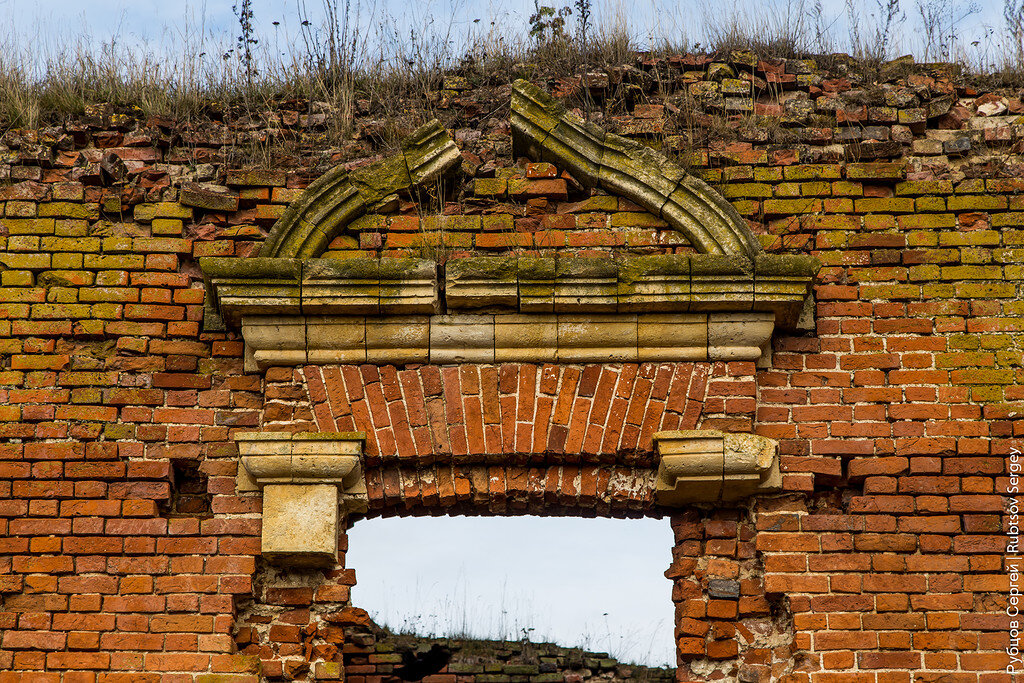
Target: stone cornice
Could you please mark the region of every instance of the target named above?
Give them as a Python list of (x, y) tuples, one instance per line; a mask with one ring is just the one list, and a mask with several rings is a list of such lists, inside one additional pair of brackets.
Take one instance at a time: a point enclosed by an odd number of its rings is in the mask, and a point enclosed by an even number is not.
[(554, 163), (570, 171), (580, 182), (589, 187), (598, 187), (640, 205), (686, 236), (700, 252), (713, 254), (742, 255), (752, 259), (763, 250), (736, 209), (709, 186), (660, 154), (636, 142), (610, 133), (569, 113), (562, 104), (536, 86), (523, 79), (512, 84), (511, 122), (515, 141), (525, 155)]
[(782, 327), (794, 328), (820, 264), (812, 257), (760, 254), (754, 259), (697, 254), (632, 256), (609, 259), (515, 257), (476, 257), (452, 260), (445, 266), (443, 296), (438, 281), (438, 265), (432, 261), (413, 259), (268, 259), (202, 258), (201, 263), (210, 292), (211, 302), (229, 324), (238, 325), (242, 317), (305, 315), (397, 315), (451, 313), (480, 310), (528, 313), (623, 313), (739, 311), (770, 311)]
[(257, 259), (205, 258), (200, 261), (210, 290), (208, 300), (232, 326), (241, 326), (246, 343), (247, 369), (311, 363), (599, 362), (759, 360), (775, 325), (795, 328), (819, 264), (813, 257), (760, 255), (755, 259), (696, 254), (691, 255), (634, 256), (611, 259), (511, 257), (482, 257), (451, 260), (440, 279), (435, 262), (415, 259)]
[(478, 314), (378, 317), (338, 316), (243, 317), (242, 330), (246, 343), (246, 368), (249, 372), (274, 366), (317, 364), (356, 364), (555, 362), (576, 363), (735, 360), (755, 361), (761, 358), (775, 326), (771, 312), (714, 312), (702, 313), (601, 314)]
[(660, 505), (677, 506), (693, 503), (731, 502), (757, 494), (781, 490), (782, 483), (776, 441), (758, 435), (726, 433), (713, 430), (662, 431), (654, 435), (654, 442), (660, 459), (656, 483), (656, 499)]

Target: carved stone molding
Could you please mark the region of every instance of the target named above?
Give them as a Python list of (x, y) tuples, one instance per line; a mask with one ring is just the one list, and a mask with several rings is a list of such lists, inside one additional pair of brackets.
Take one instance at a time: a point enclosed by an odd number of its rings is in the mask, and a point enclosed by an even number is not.
[(275, 366), (318, 364), (359, 364), (553, 362), (578, 363), (599, 362), (758, 361), (768, 344), (774, 325), (770, 312), (717, 313), (647, 314), (567, 314), (551, 315), (499, 314), (381, 317), (334, 316), (296, 317), (253, 316), (243, 318), (242, 330), (246, 343), (246, 368), (249, 372)]
[(797, 327), (818, 263), (811, 257), (759, 255), (755, 260), (708, 255), (668, 255), (591, 259), (516, 257), (477, 257), (454, 260), (445, 267), (443, 295), (435, 262), (415, 259), (202, 259), (212, 300), (229, 323), (241, 326), (246, 343), (246, 370), (310, 363), (549, 362), (759, 360), (775, 326)]
[(457, 165), (459, 150), (437, 121), (425, 125), (402, 143), (402, 152), (355, 171), (333, 169), (308, 187), (276, 222), (257, 258), (200, 258), (207, 288), (205, 326), (211, 332), (240, 326), (246, 342), (246, 370), (312, 363), (598, 362), (760, 360), (774, 328), (813, 329), (809, 292), (820, 263), (809, 256), (764, 254), (746, 222), (723, 197), (662, 155), (575, 117), (549, 95), (522, 80), (513, 85), (511, 120), (515, 140), (531, 157), (560, 163), (582, 183), (630, 200), (662, 218), (702, 253), (584, 258), (525, 256), (454, 258), (444, 265), (429, 260), (397, 258), (321, 259), (328, 243), (356, 217)]
[(361, 433), (319, 433), (257, 432), (235, 434), (244, 471), (240, 473), (239, 490), (263, 490), (262, 555), (269, 560), (284, 564), (304, 566), (329, 566), (336, 562), (340, 503), (342, 513), (366, 511), (367, 497), (361, 462), (365, 436)]
[(524, 80), (518, 80), (512, 85), (511, 122), (515, 142), (527, 156), (551, 162), (569, 170), (580, 182), (589, 187), (599, 187), (612, 194), (626, 198), (660, 217), (685, 236), (703, 253), (744, 255), (751, 258), (763, 250), (736, 209), (708, 185), (662, 155), (634, 141), (613, 134), (568, 112), (562, 104), (536, 86)]
[(660, 505), (677, 506), (693, 503), (710, 503), (735, 501), (757, 494), (780, 490), (782, 483), (776, 442), (765, 437), (749, 434), (737, 434), (711, 430), (661, 431), (654, 435), (654, 442), (660, 458), (656, 483), (656, 499)]
[(322, 254), (333, 237), (341, 233), (350, 222), (389, 196), (429, 182), (457, 164), (461, 158), (458, 147), (438, 121), (434, 120), (422, 126), (402, 141), (399, 153), (352, 172), (338, 166), (312, 183), (300, 197), (290, 205), (273, 227), (260, 252), (260, 257), (310, 258)]

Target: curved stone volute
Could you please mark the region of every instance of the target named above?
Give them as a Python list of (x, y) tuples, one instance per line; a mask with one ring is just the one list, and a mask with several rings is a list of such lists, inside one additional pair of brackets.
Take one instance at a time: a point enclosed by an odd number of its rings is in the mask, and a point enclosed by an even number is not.
[(313, 258), (323, 253), (332, 239), (340, 233), (348, 223), (362, 215), (371, 206), (389, 195), (431, 181), (460, 161), (460, 152), (452, 139), (436, 119), (419, 128), (402, 141), (399, 153), (354, 171), (338, 167), (328, 172), (315, 181), (288, 207), (272, 229), (259, 253), (260, 257), (295, 258)]
[(567, 169), (584, 185), (600, 188), (636, 203), (664, 220), (672, 227), (685, 235), (700, 252), (712, 254), (739, 255), (752, 259), (762, 251), (760, 244), (736, 209), (709, 186), (660, 154), (636, 142), (610, 133), (568, 112), (563, 105), (536, 86), (524, 80), (517, 80), (512, 88), (511, 120), (515, 142), (528, 156), (549, 161)]

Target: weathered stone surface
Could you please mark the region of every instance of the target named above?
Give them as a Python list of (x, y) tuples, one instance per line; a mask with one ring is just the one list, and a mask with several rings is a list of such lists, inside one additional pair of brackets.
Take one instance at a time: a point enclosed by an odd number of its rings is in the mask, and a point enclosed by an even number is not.
[(403, 141), (401, 153), (352, 172), (339, 167), (322, 176), (289, 205), (272, 229), (260, 252), (263, 257), (314, 257), (322, 254), (333, 237), (341, 232), (347, 224), (364, 213), (367, 208), (396, 193), (429, 181), (456, 165), (461, 158), (454, 142), (436, 120), (418, 129)]
[(211, 211), (233, 212), (238, 210), (239, 204), (239, 195), (222, 186), (206, 183), (184, 183), (179, 194), (179, 201), (182, 205), (189, 206)]
[(347, 511), (365, 510), (366, 493), (361, 466), (362, 447), (365, 436), (360, 433), (327, 433), (249, 432), (236, 435), (241, 461), (250, 481), (263, 490), (262, 555), (275, 563), (297, 566), (331, 566), (336, 562), (339, 513), (339, 489), (343, 508)]
[(760, 492), (768, 492), (780, 489), (782, 485), (776, 442), (765, 437), (748, 434), (731, 434), (713, 430), (659, 432), (653, 436), (660, 456), (656, 486), (656, 498), (661, 505), (677, 506), (698, 502), (735, 501)]
[(375, 317), (347, 316), (246, 317), (243, 321), (248, 370), (312, 363), (375, 363), (379, 364), (529, 362), (545, 363), (695, 361), (714, 360), (757, 361), (767, 348), (774, 326), (772, 312), (714, 313), (645, 313), (473, 314)]
[(337, 490), (334, 485), (272, 485), (263, 486), (263, 530), (261, 548), (263, 556), (274, 562), (297, 566), (329, 566), (337, 562), (338, 507)]
[(702, 181), (690, 175), (664, 157), (633, 141), (610, 134), (568, 113), (563, 106), (534, 85), (521, 80), (514, 84), (512, 100), (512, 126), (517, 142), (527, 154), (565, 166), (584, 184), (618, 194), (661, 216), (703, 252), (745, 255), (751, 257), (761, 251), (761, 247), (735, 209)]

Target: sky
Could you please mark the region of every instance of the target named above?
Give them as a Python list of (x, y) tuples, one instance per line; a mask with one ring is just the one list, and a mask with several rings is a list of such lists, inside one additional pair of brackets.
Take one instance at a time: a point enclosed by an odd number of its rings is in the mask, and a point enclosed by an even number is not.
[(465, 631), (480, 637), (523, 639), (610, 653), (622, 661), (674, 667), (672, 583), (663, 576), (672, 559), (673, 536), (668, 519), (619, 519), (521, 516), (517, 517), (397, 517), (357, 521), (349, 530), (346, 565), (355, 570), (357, 583), (352, 592), (353, 605), (366, 609), (380, 624), (429, 636), (449, 636)]
[[(243, 0), (131, 0), (0, 0), (0, 46), (8, 40), (37, 54), (86, 35), (95, 46), (113, 40), (122, 45), (143, 46), (157, 54), (178, 51), (183, 40), (204, 36), (213, 54), (215, 46), (228, 50), (239, 30), (232, 5)], [(598, 25), (622, 20), (640, 44), (667, 38), (677, 42), (708, 44), (707, 26), (734, 15), (748, 22), (761, 20), (787, 25), (821, 5), (822, 22), (839, 50), (847, 47), (850, 21), (846, 2), (852, 3), (864, 34), (886, 0), (590, 0)], [(375, 41), (408, 43), (413, 32), (419, 41), (449, 42), (458, 49), (470, 37), (492, 30), (501, 35), (524, 37), (533, 5), (531, 0), (346, 0), (361, 36)], [(1020, 3), (1024, 0), (899, 0), (905, 20), (898, 26), (899, 37), (891, 55), (922, 52), (921, 7), (935, 9), (943, 26), (955, 25), (959, 47), (966, 50), (970, 59), (987, 61), (1001, 50), (1003, 1)], [(260, 49), (280, 53), (300, 44), (299, 7), (314, 27), (322, 23), (325, 4), (345, 7), (345, 0), (251, 0), (255, 36), (261, 40)], [(576, 0), (541, 0), (541, 5), (573, 6)]]

